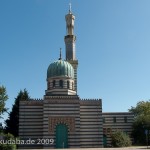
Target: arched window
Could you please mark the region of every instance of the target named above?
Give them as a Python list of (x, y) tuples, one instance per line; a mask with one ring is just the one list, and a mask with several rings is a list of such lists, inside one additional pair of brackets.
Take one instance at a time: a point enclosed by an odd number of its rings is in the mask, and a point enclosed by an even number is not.
[(49, 90), (51, 87), (51, 82), (49, 82)]
[(55, 87), (55, 80), (53, 80), (53, 87)]
[(63, 81), (61, 79), (59, 82), (59, 85), (62, 89), (63, 87)]
[(67, 81), (67, 86), (68, 90), (70, 87), (70, 83), (71, 82)]

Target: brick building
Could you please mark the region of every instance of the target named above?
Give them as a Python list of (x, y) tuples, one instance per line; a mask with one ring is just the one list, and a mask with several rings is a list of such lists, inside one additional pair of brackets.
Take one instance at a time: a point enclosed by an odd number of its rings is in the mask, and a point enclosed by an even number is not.
[[(120, 129), (129, 133), (130, 135), (132, 128), (131, 129), (133, 118), (132, 114), (128, 113), (102, 113), (102, 99), (80, 99), (77, 93), (77, 73), (78, 61), (76, 57), (76, 53), (75, 46), (76, 37), (74, 34), (74, 23), (75, 17), (70, 9), (69, 12), (65, 17), (66, 21), (67, 35), (64, 37), (66, 49), (66, 58), (64, 61), (61, 57), (61, 50), (59, 59), (49, 65), (47, 72), (47, 88), (43, 99), (37, 99), (22, 100), (20, 101), (19, 116), (19, 135), (22, 140), (26, 140), (31, 139), (36, 141), (35, 143), (19, 145), (19, 148), (62, 148), (95, 147), (101, 147), (109, 145), (111, 141), (110, 133), (116, 129), (120, 128)], [(48, 139), (49, 140), (54, 140), (54, 143), (49, 143)], [(42, 142), (37, 141), (42, 138)]]

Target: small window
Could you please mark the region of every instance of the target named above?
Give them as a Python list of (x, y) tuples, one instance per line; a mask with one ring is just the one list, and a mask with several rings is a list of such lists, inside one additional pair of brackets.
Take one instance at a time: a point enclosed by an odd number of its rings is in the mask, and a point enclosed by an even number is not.
[(112, 130), (111, 128), (107, 128), (107, 133), (110, 134), (111, 134)]
[(70, 83), (71, 82), (67, 81), (67, 86), (68, 90), (70, 87)]
[(63, 87), (63, 81), (61, 79), (59, 82), (59, 85), (62, 89)]
[(127, 123), (127, 116), (124, 117), (124, 122)]
[(106, 121), (104, 117), (103, 118), (103, 123), (107, 122)]
[(55, 79), (53, 82), (53, 87), (55, 87)]
[(113, 117), (113, 122), (116, 123), (116, 117)]
[(107, 134), (107, 129), (105, 128), (103, 128), (103, 134)]

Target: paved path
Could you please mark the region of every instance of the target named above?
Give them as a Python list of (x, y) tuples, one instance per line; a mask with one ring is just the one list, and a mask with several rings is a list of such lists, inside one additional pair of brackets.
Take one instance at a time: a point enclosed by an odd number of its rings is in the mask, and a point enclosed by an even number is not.
[[(144, 149), (143, 150), (148, 148), (145, 146), (139, 146), (137, 147), (132, 147), (118, 148), (79, 148), (69, 149), (71, 148), (65, 149), (50, 149), (49, 150), (140, 150)], [(31, 150), (43, 150), (45, 149), (30, 149)], [(22, 150), (28, 150), (26, 149), (19, 149)], [(150, 149), (150, 145), (149, 148), (147, 149)], [(48, 150), (48, 149), (46, 149), (44, 150)]]

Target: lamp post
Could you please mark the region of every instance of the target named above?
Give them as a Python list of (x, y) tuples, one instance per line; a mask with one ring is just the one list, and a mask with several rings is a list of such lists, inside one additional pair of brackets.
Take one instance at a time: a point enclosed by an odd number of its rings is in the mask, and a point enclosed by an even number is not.
[(145, 129), (146, 140), (147, 150), (148, 148), (148, 131), (149, 130)]
[(148, 149), (149, 143), (150, 130), (150, 129), (149, 125), (145, 125), (143, 126), (145, 130), (146, 140), (147, 149)]

